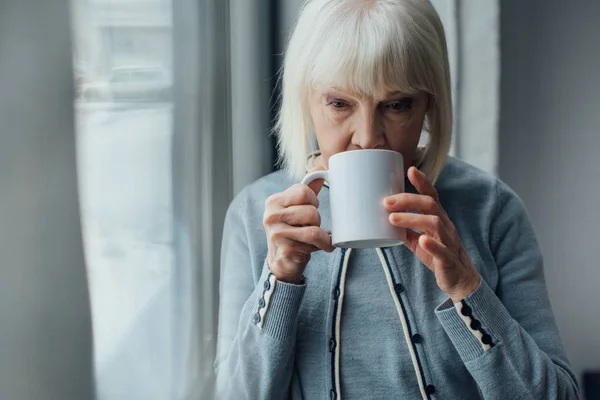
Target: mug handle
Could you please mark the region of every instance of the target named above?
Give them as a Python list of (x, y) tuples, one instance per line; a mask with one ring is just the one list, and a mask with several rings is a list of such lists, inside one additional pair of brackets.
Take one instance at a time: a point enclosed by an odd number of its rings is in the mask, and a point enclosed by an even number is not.
[[(326, 181), (328, 180), (328, 171), (326, 170), (317, 170), (319, 171), (315, 171), (308, 174), (302, 179), (301, 184), (305, 184), (306, 185), (317, 179), (322, 179)], [(325, 229), (326, 232), (330, 235), (331, 235), (331, 229)]]
[(317, 179), (322, 179), (326, 181), (327, 181), (328, 177), (328, 171), (324, 170), (317, 170), (319, 171), (315, 171), (308, 174), (302, 179), (301, 184), (305, 184), (306, 185)]

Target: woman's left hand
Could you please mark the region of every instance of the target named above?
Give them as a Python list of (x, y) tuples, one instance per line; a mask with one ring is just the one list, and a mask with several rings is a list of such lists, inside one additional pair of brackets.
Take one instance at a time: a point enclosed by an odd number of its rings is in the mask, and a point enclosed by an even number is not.
[(414, 167), (410, 167), (407, 173), (408, 179), (420, 194), (402, 193), (390, 196), (385, 199), (386, 209), (391, 212), (389, 221), (395, 226), (407, 228), (407, 235), (406, 246), (431, 270), (435, 273), (438, 286), (456, 303), (471, 294), (479, 286), (480, 276), (472, 263), (463, 245), (453, 224), (440, 204), (437, 192), (424, 173)]

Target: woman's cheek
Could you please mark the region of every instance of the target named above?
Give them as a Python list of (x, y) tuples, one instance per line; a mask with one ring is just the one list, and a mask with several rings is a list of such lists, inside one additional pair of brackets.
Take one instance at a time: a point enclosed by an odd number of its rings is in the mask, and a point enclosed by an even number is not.
[(349, 131), (347, 128), (346, 119), (340, 115), (325, 111), (320, 116), (319, 120), (315, 122), (315, 127), (319, 143), (323, 152), (323, 147), (335, 149), (345, 149), (344, 141), (348, 141), (347, 135)]
[(345, 123), (348, 118), (347, 112), (341, 111), (337, 111), (333, 110), (329, 107), (323, 108), (322, 118), (328, 126), (333, 127), (340, 127), (345, 124)]
[(418, 145), (422, 129), (422, 121), (421, 121), (413, 116), (402, 120), (388, 121), (386, 128), (387, 140), (393, 150), (398, 151), (406, 155), (411, 155), (415, 152)]
[(322, 132), (317, 138), (319, 143), (319, 147), (322, 154), (327, 158), (334, 154), (344, 151), (348, 146), (349, 141), (344, 134), (340, 131), (335, 129), (331, 129), (330, 131)]

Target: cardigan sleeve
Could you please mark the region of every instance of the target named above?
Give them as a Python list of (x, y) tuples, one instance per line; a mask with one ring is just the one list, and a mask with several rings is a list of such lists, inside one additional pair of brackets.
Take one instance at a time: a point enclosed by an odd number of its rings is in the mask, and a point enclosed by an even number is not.
[[(306, 284), (294, 285), (278, 281), (272, 275), (264, 262), (257, 266), (253, 266), (250, 252), (246, 219), (244, 191), (232, 203), (226, 215), (221, 256), (220, 298), (217, 354), (215, 365), (217, 379), (216, 394), (218, 399), (282, 399), (287, 398), (293, 370), (299, 309), (306, 289)], [(253, 273), (256, 269), (261, 273)]]
[(543, 270), (543, 261), (533, 226), (522, 202), (506, 185), (498, 180), (496, 190), (496, 213), (491, 222), (489, 242), (499, 274), (498, 284), (494, 291), (482, 278), (478, 288), (469, 296), (456, 305), (449, 300), (436, 308), (436, 315), (461, 357), (466, 367), (477, 383), (484, 399), (579, 399), (577, 382), (564, 352), (549, 300)]

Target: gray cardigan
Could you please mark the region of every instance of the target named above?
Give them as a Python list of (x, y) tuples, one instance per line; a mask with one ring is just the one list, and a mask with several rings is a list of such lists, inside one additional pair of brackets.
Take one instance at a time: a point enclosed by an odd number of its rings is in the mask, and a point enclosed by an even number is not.
[[(579, 397), (577, 383), (563, 350), (547, 294), (540, 251), (532, 224), (520, 199), (501, 180), (450, 157), (436, 185), (442, 205), (453, 222), (481, 278), (481, 284), (471, 296), (454, 305), (438, 287), (434, 276), (405, 246), (362, 250), (336, 249), (333, 253), (315, 252), (305, 272), (306, 282), (300, 286), (278, 282), (265, 265), (267, 246), (262, 220), (265, 198), (292, 185), (283, 172), (273, 173), (246, 187), (232, 202), (226, 217), (222, 250), (220, 316), (216, 367), (218, 399), (478, 399), (575, 399)], [(324, 188), (319, 195), (323, 224), (328, 225), (328, 189)], [(407, 191), (415, 191), (408, 183)]]

